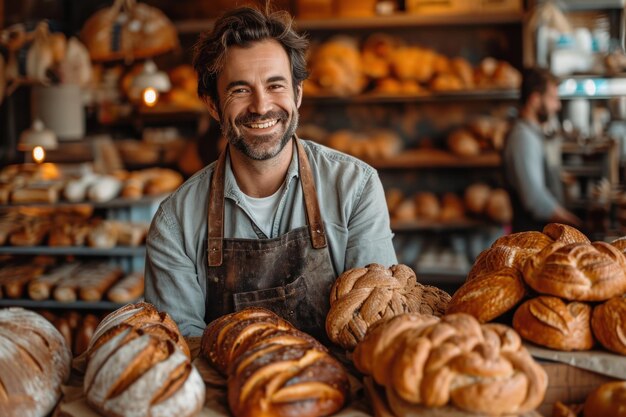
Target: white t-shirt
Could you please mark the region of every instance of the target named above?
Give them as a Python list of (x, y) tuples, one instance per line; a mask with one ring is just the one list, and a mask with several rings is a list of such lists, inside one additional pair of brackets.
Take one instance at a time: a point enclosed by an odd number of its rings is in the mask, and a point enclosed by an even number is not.
[(256, 198), (244, 194), (244, 198), (253, 215), (253, 217), (257, 225), (266, 236), (272, 237), (272, 228), (274, 219), (280, 200), (281, 194), (283, 187), (281, 186), (275, 193), (268, 197)]

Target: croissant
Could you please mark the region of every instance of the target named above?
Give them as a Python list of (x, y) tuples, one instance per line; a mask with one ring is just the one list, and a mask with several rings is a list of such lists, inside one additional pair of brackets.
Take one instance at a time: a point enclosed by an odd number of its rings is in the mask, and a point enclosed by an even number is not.
[(361, 372), (373, 376), (374, 380), (405, 401), (430, 407), (440, 407), (450, 402), (464, 411), (493, 415), (520, 414), (533, 410), (542, 402), (547, 388), (547, 375), (541, 366), (536, 363), (521, 344), (521, 339), (513, 329), (499, 324), (480, 325), (476, 319), (466, 314), (451, 314), (439, 319), (412, 313), (397, 316), (375, 327), (357, 347), (354, 353), (354, 364)]
[(331, 341), (338, 344), (346, 349), (352, 350), (365, 335), (370, 325), (381, 319), (386, 319), (405, 312), (415, 312), (442, 316), (450, 297), (446, 292), (435, 287), (427, 286), (417, 283), (414, 271), (406, 265), (397, 265), (387, 268), (379, 264), (370, 264), (363, 268), (356, 268), (346, 271), (338, 277), (331, 290), (330, 302), (331, 306), (326, 321), (326, 331)]
[(580, 350), (587, 350), (593, 347), (594, 341), (590, 324), (592, 307), (586, 303), (576, 302), (567, 303), (557, 297), (541, 296), (524, 302), (517, 310), (513, 318), (513, 327), (523, 338), (539, 345), (563, 351)]
[(612, 298), (604, 303), (595, 307), (592, 314), (591, 325), (593, 333), (600, 343), (607, 349), (626, 356), (626, 321), (623, 320), (626, 315), (626, 298), (621, 296)]
[(328, 354), (326, 348), (308, 334), (299, 331), (271, 311), (260, 308), (251, 308), (217, 318), (206, 327), (201, 342), (201, 353), (221, 373), (228, 376), (228, 402), (233, 415), (237, 417), (270, 416), (297, 416), (301, 417), (330, 415), (342, 408), (348, 396), (349, 384), (346, 372), (338, 361)]

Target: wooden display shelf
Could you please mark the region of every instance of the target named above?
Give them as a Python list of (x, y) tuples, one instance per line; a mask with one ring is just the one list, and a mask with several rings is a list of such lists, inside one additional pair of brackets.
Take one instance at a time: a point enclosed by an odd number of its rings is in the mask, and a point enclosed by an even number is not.
[(519, 100), (519, 90), (515, 89), (472, 89), (468, 90), (429, 92), (417, 94), (387, 94), (371, 92), (346, 97), (342, 97), (331, 95), (305, 95), (303, 99), (303, 104), (355, 104), (382, 104), (405, 103), (449, 102), (487, 100)]
[[(369, 29), (421, 27), (444, 26), (470, 26), (504, 24), (519, 24), (523, 22), (524, 14), (520, 12), (500, 13), (470, 13), (435, 15), (420, 15), (405, 13), (400, 13), (387, 16), (357, 17), (350, 18), (344, 17), (333, 17), (322, 19), (302, 19), (296, 18), (296, 27), (298, 31), (309, 31)], [(190, 19), (173, 22), (179, 34), (193, 34), (200, 33), (213, 28), (216, 19)]]
[(20, 307), (32, 309), (36, 308), (55, 309), (88, 310), (115, 310), (125, 305), (127, 305), (108, 301), (99, 301), (95, 302), (87, 301), (61, 302), (54, 300), (39, 300), (39, 301), (27, 299), (12, 299), (2, 298), (0, 301), (0, 307)]
[(88, 247), (78, 246), (52, 247), (48, 246), (32, 246), (28, 247), (12, 246), (0, 246), (0, 255), (40, 255), (63, 256), (69, 255), (80, 256), (101, 256), (132, 257), (145, 255), (145, 246), (132, 247), (128, 246), (119, 246), (108, 249), (104, 249)]
[(377, 169), (399, 169), (422, 168), (498, 168), (501, 164), (501, 158), (499, 154), (494, 152), (490, 153), (486, 153), (471, 157), (462, 157), (446, 151), (433, 149), (423, 150), (418, 149), (416, 150), (407, 150), (394, 157), (372, 161), (366, 161)]

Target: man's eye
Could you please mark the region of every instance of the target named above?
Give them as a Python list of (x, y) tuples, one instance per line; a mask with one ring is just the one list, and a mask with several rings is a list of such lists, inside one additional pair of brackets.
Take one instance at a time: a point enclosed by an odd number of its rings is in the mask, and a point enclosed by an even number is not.
[(236, 89), (231, 92), (234, 94), (243, 94), (247, 92), (247, 89), (243, 88), (238, 88), (240, 89)]
[(270, 86), (270, 89), (274, 90), (278, 90), (284, 88), (284, 86), (279, 84), (275, 84)]

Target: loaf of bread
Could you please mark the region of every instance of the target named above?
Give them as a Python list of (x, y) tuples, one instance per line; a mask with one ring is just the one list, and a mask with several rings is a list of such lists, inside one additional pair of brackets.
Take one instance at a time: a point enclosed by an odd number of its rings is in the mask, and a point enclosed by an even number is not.
[(595, 242), (591, 244), (581, 243), (573, 243), (567, 244), (557, 241), (544, 249), (526, 262), (524, 266), (524, 278), (527, 284), (539, 293), (561, 297), (569, 300), (586, 301), (602, 301), (626, 292), (626, 258), (619, 249), (605, 242)]
[(7, 417), (39, 417), (49, 415), (61, 395), (61, 387), (70, 375), (71, 353), (63, 337), (51, 323), (38, 314), (21, 308), (0, 309), (0, 415)]
[(412, 313), (397, 316), (385, 322), (379, 322), (357, 346), (353, 357), (355, 366), (366, 375), (372, 375), (375, 381), (405, 401), (430, 407), (438, 407), (451, 403), (464, 411), (495, 416), (524, 413), (533, 410), (542, 402), (547, 388), (547, 375), (541, 366), (536, 363), (522, 345), (520, 338), (514, 330), (499, 324), (480, 325), (472, 316), (465, 314), (444, 315), (441, 319)]
[(464, 129), (459, 129), (449, 134), (447, 141), (448, 148), (455, 154), (459, 156), (466, 157), (475, 156), (480, 154), (480, 147), (478, 142), (472, 133)]
[(107, 295), (108, 299), (117, 303), (127, 303), (135, 300), (142, 296), (144, 292), (144, 276), (143, 272), (136, 272), (127, 275), (116, 283), (108, 290)]
[(439, 200), (435, 194), (431, 192), (419, 192), (415, 194), (415, 206), (416, 214), (418, 219), (435, 220), (440, 217), (441, 209), (440, 205)]
[(624, 355), (626, 355), (626, 298), (622, 295), (611, 299), (595, 307), (592, 314), (591, 324), (593, 333), (602, 346), (611, 351)]
[(50, 298), (52, 291), (57, 284), (67, 279), (71, 279), (76, 272), (80, 268), (80, 263), (67, 263), (55, 268), (50, 271), (31, 280), (28, 284), (28, 294), (31, 299), (36, 300), (44, 300)]
[(268, 310), (257, 308), (250, 308), (215, 319), (206, 328), (201, 341), (201, 352), (217, 370), (228, 377), (228, 401), (232, 414), (236, 417), (247, 416), (298, 416), (303, 417), (331, 415), (342, 408), (349, 393), (349, 384), (346, 372), (338, 361), (328, 354), (326, 348), (310, 336), (297, 330), (287, 322)]
[(36, 264), (19, 264), (15, 265), (10, 265), (0, 270), (0, 288), (3, 290), (0, 292), (3, 297), (15, 299), (22, 298), (25, 291), (24, 290), (30, 281), (40, 276), (45, 270), (44, 266)]
[(594, 341), (591, 329), (591, 306), (585, 303), (577, 302), (565, 302), (559, 298), (550, 296), (540, 296), (525, 302), (517, 309), (513, 318), (513, 327), (523, 338), (539, 345), (563, 351), (586, 350), (593, 348)]
[(441, 208), (439, 220), (443, 222), (448, 222), (459, 221), (465, 217), (465, 207), (461, 198), (457, 195), (450, 192), (446, 192), (442, 197), (441, 204)]
[(370, 264), (362, 268), (349, 269), (339, 276), (331, 288), (330, 301), (331, 306), (326, 321), (326, 331), (330, 340), (346, 349), (352, 350), (365, 335), (369, 327), (380, 319), (387, 319), (399, 314), (407, 312), (413, 312), (441, 316), (445, 310), (450, 297), (446, 292), (435, 287), (418, 284), (414, 271), (406, 265), (393, 265), (389, 269), (379, 264)]
[(491, 192), (491, 188), (487, 185), (482, 183), (476, 183), (469, 186), (465, 191), (464, 195), (464, 199), (465, 205), (469, 211), (475, 214), (482, 214), (485, 208)]
[(485, 208), (485, 212), (490, 219), (499, 223), (509, 223), (513, 217), (513, 211), (509, 195), (504, 189), (499, 188), (491, 191)]
[(626, 387), (626, 381), (614, 381), (602, 384), (588, 395), (584, 404), (584, 417), (626, 417)]

